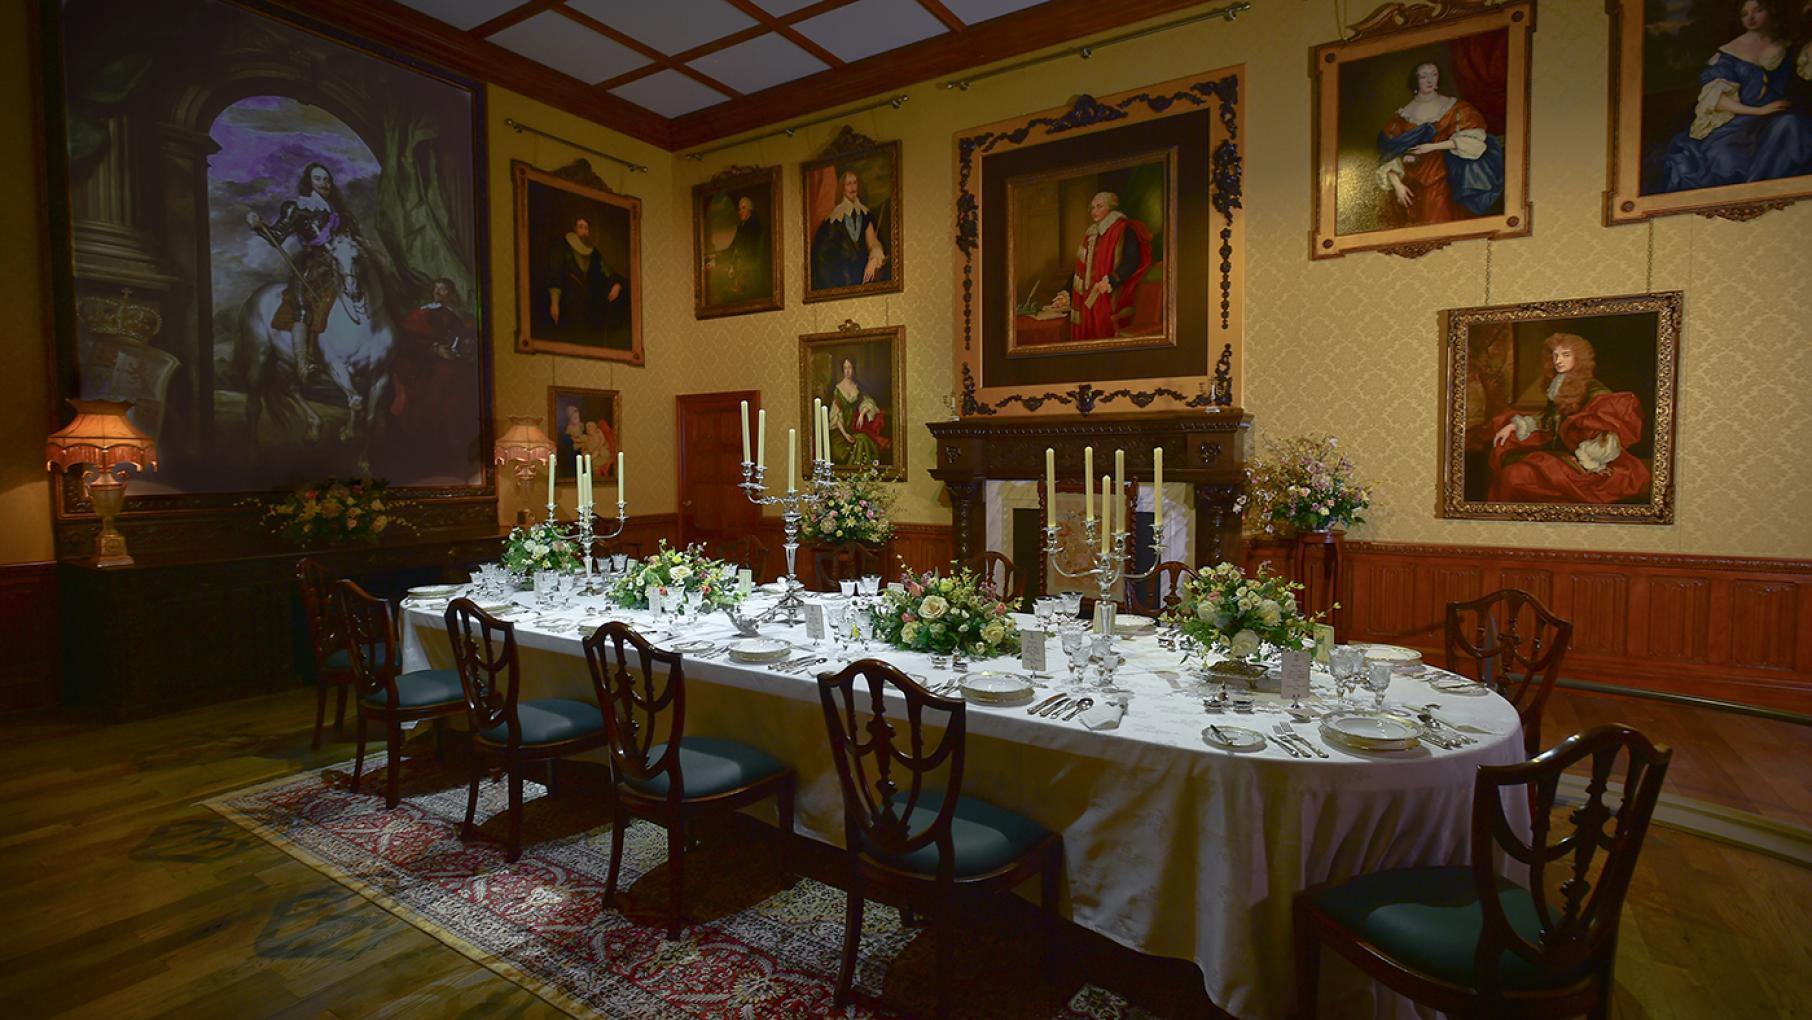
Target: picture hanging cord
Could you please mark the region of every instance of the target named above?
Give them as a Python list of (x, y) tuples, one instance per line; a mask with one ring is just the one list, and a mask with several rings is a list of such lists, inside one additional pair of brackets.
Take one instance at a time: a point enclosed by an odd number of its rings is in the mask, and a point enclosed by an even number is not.
[(1240, 14), (1251, 9), (1251, 3), (1241, 1), (1162, 24), (1097, 41), (1071, 50), (1063, 50), (944, 82), (941, 87), (946, 90), (966, 91), (976, 82), (1072, 56), (1086, 60), (1103, 48), (1143, 38), (1200, 22), (1215, 19), (1231, 22)]
[(1484, 305), (1491, 306), (1493, 258), (1493, 239), (1487, 236), (1485, 252), (1485, 271), (1484, 275), (1485, 285)]
[(640, 173), (647, 172), (649, 168), (645, 165), (621, 158), (566, 138), (522, 123), (507, 117), (504, 120), (505, 125), (518, 133), (526, 132), (550, 139), (621, 165), (631, 173)]
[(1653, 281), (1655, 254), (1655, 222), (1652, 217), (1646, 221), (1647, 231), (1647, 254), (1645, 292), (1650, 294), (1654, 292)]
[(846, 110), (812, 120), (803, 122), (715, 147), (685, 154), (684, 158), (696, 162), (709, 155), (743, 146), (752, 141), (758, 142), (762, 140), (784, 136), (790, 138), (801, 130), (885, 107), (895, 109), (901, 108), (910, 98), (908, 94), (901, 93), (875, 103)]

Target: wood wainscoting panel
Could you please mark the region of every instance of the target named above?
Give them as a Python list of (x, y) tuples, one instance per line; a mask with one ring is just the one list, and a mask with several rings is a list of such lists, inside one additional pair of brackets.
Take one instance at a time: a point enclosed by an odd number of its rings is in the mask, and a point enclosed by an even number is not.
[[(1415, 562), (1372, 559), (1355, 562), (1350, 558), (1353, 595), (1340, 600), (1343, 606), (1351, 605), (1356, 616), (1358, 629), (1378, 640), (1402, 642), (1418, 638), (1425, 640), (1436, 639), (1440, 624), (1431, 620), (1426, 607), (1418, 605), (1417, 590), (1428, 586), (1417, 582), (1429, 569)], [(1355, 621), (1347, 623), (1350, 633)]]
[(1731, 584), (1730, 615), (1730, 661), (1732, 665), (1771, 670), (1794, 670), (1798, 635), (1809, 632), (1802, 605), (1808, 601), (1804, 584), (1744, 580)]
[(1629, 578), (1625, 574), (1593, 571), (1571, 574), (1566, 598), (1557, 601), (1554, 611), (1571, 620), (1574, 626), (1569, 655), (1590, 655), (1621, 656), (1625, 652), (1627, 644)]
[(0, 619), (5, 621), (0, 637), (7, 654), (0, 656), (0, 713), (53, 707), (58, 699), (60, 666), (58, 632), (58, 608), (55, 564), (51, 562), (25, 562), (0, 565)]
[(1663, 657), (1698, 663), (1708, 662), (1711, 624), (1711, 583), (1707, 577), (1664, 575), (1650, 578), (1647, 587), (1647, 613), (1637, 613), (1638, 618), (1645, 615), (1648, 621), (1645, 654), (1651, 657)]

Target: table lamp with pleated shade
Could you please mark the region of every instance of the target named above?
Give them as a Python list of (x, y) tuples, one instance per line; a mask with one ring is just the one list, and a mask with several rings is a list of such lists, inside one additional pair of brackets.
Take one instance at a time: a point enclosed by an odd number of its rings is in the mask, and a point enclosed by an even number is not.
[(156, 442), (131, 423), (126, 414), (133, 404), (129, 401), (70, 399), (77, 413), (72, 421), (46, 438), (46, 470), (82, 468), (82, 484), (102, 522), (97, 538), (94, 566), (113, 567), (131, 564), (124, 537), (113, 524), (123, 505), (129, 470), (156, 469)]
[[(519, 492), (525, 493), (537, 470), (545, 465), (556, 449), (555, 445), (543, 430), (538, 417), (511, 416), (509, 426), (494, 442), (494, 462), (510, 469), (517, 479)], [(518, 510), (518, 524), (529, 524), (529, 509), (523, 508)]]

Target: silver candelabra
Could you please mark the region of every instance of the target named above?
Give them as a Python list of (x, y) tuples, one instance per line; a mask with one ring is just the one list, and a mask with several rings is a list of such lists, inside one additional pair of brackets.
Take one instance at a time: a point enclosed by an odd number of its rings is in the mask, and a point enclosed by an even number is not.
[(812, 459), (812, 476), (805, 491), (791, 490), (779, 495), (768, 495), (765, 480), (766, 467), (747, 460), (741, 462), (742, 478), (740, 485), (748, 499), (757, 506), (777, 505), (783, 508), (782, 517), (785, 540), (783, 546), (786, 565), (785, 590), (774, 612), (782, 614), (788, 624), (795, 625), (803, 622), (804, 601), (800, 594), (803, 588), (796, 575), (797, 536), (803, 508), (818, 503), (835, 482), (829, 459)]
[(625, 501), (619, 500), (616, 504), (617, 512), (614, 529), (605, 534), (594, 531), (592, 508), (595, 504), (586, 504), (577, 508), (577, 518), (569, 533), (556, 518), (557, 505), (551, 502), (546, 505), (546, 523), (556, 529), (560, 537), (572, 539), (580, 545), (587, 589), (591, 589), (593, 572), (593, 551), (595, 542), (616, 538), (623, 532), (627, 518)]
[(1060, 551), (1058, 526), (1052, 523), (1044, 528), (1043, 552), (1052, 568), (1062, 576), (1073, 580), (1092, 576), (1099, 585), (1095, 611), (1095, 627), (1101, 633), (1113, 635), (1117, 605), (1116, 588), (1124, 582), (1144, 580), (1152, 576), (1163, 559), (1163, 524), (1160, 495), (1159, 510), (1154, 519), (1151, 546), (1154, 553), (1153, 566), (1141, 573), (1128, 570), (1132, 557), (1130, 532), (1118, 528), (1111, 533), (1107, 549), (1102, 551), (1099, 519), (1090, 519), (1084, 522), (1084, 540), (1093, 562), (1091, 568), (1074, 573), (1065, 570), (1058, 561)]

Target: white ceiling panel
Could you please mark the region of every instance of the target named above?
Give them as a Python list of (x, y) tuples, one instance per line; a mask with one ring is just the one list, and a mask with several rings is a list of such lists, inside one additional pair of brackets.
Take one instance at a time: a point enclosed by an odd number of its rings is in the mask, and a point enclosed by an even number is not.
[(742, 30), (755, 24), (754, 20), (723, 0), (658, 0), (651, 2), (636, 0), (568, 0), (568, 6), (665, 54), (672, 55)]
[(780, 35), (771, 33), (707, 54), (688, 63), (690, 67), (745, 94), (755, 92), (825, 70), (829, 65)]
[(431, 16), (460, 30), (469, 30), (518, 6), (520, 0), (399, 0), (406, 6)]
[(558, 13), (547, 11), (504, 29), (490, 36), (490, 41), (587, 83), (596, 83), (648, 64), (649, 60), (641, 54)]
[(752, 0), (756, 5), (771, 14), (778, 17), (786, 15), (815, 3), (818, 0)]
[(613, 94), (669, 118), (677, 117), (725, 101), (730, 97), (676, 70), (666, 69), (654, 74), (633, 80), (610, 90)]
[(943, 23), (922, 6), (911, 0), (860, 0), (854, 3), (796, 23), (796, 30), (844, 61), (855, 61), (941, 34), (946, 31)]
[(1038, 5), (1044, 0), (943, 0), (944, 6), (967, 24), (974, 24)]

